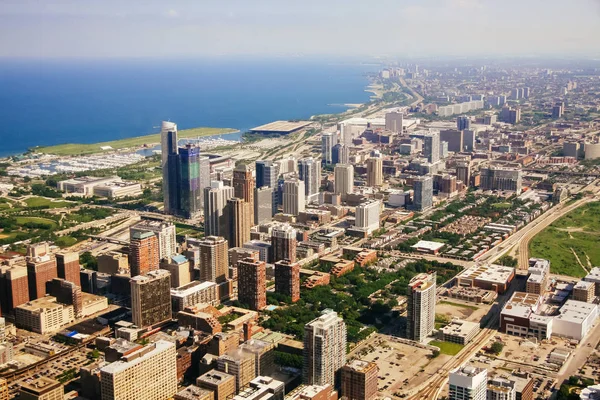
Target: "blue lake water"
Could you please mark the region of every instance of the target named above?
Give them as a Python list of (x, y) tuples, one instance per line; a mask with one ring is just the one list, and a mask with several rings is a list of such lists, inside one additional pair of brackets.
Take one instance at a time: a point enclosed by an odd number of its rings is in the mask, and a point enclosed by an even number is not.
[(359, 103), (369, 101), (370, 93), (364, 91), (368, 83), (366, 72), (376, 72), (378, 66), (289, 59), (265, 60), (214, 60), (173, 60), (169, 62), (147, 60), (125, 61), (21, 61), (1, 60), (0, 65), (0, 156), (20, 153), (34, 146), (67, 143), (92, 143), (156, 133), (162, 120), (175, 121), (180, 129), (202, 126), (235, 128), (244, 131), (259, 125), (281, 119), (304, 119), (316, 114), (340, 112), (346, 109), (343, 103)]

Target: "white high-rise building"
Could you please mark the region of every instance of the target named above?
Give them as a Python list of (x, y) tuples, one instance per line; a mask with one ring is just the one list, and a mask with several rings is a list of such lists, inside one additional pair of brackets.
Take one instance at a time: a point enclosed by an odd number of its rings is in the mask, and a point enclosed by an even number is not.
[(303, 356), (303, 382), (308, 385), (324, 385), (329, 384), (333, 386), (335, 382), (335, 374), (346, 364), (346, 344), (347, 330), (344, 321), (336, 313), (331, 310), (324, 310), (321, 316), (305, 325), (305, 330)]
[(407, 336), (409, 339), (421, 342), (434, 330), (435, 324), (436, 285), (436, 273), (429, 274), (423, 273), (416, 276), (411, 279), (408, 286), (407, 305)]
[(332, 152), (333, 148), (337, 143), (337, 134), (334, 132), (324, 132), (322, 135), (322, 148), (323, 160), (325, 164), (332, 164)]
[(286, 214), (297, 215), (305, 210), (305, 185), (304, 181), (294, 178), (284, 180), (283, 193), (283, 213)]
[(385, 129), (392, 132), (402, 134), (403, 130), (403, 112), (390, 112), (385, 114)]
[(353, 165), (349, 164), (337, 164), (334, 169), (334, 174), (335, 182), (334, 193), (337, 194), (344, 195), (352, 193), (354, 189), (354, 169)]
[(486, 400), (515, 400), (516, 398), (515, 382), (510, 380), (498, 377), (493, 379), (488, 380), (487, 387), (487, 393)]
[(352, 145), (353, 134), (351, 126), (346, 125), (348, 124), (343, 123), (340, 125), (340, 129), (341, 143), (347, 146), (347, 147), (351, 147)]
[(366, 202), (361, 204), (356, 207), (355, 218), (355, 224), (356, 228), (367, 231), (369, 234), (376, 230), (380, 228), (380, 222), (381, 202), (378, 200), (370, 200)]
[(321, 166), (319, 161), (311, 157), (298, 160), (298, 176), (300, 180), (304, 181), (305, 187), (305, 193), (307, 202), (310, 202), (314, 200), (318, 197), (321, 180)]
[(468, 366), (459, 367), (451, 371), (449, 375), (449, 400), (486, 400), (487, 382), (487, 370), (466, 365)]
[(159, 249), (159, 260), (168, 259), (172, 256), (177, 254), (176, 228), (173, 222), (149, 220), (143, 220), (143, 221), (130, 228), (130, 235), (148, 232), (153, 232), (158, 239)]
[(103, 367), (100, 371), (101, 395), (102, 400), (129, 399), (162, 400), (173, 397), (177, 392), (177, 356), (175, 344), (164, 340), (160, 340), (125, 356), (120, 360)]
[(212, 181), (210, 187), (204, 189), (204, 207), (205, 229), (205, 236), (218, 236), (229, 237), (229, 231), (226, 210), (228, 200), (234, 197), (234, 188), (230, 186), (225, 186), (222, 181)]

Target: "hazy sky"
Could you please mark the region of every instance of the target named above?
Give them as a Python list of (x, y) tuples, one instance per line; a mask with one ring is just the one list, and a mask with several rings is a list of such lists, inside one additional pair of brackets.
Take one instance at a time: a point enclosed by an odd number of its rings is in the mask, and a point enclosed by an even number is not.
[(394, 57), (444, 55), (600, 55), (600, 0), (198, 0), (180, 1), (156, 0), (0, 0), (0, 57), (75, 58), (198, 56), (229, 55), (277, 55), (390, 56)]

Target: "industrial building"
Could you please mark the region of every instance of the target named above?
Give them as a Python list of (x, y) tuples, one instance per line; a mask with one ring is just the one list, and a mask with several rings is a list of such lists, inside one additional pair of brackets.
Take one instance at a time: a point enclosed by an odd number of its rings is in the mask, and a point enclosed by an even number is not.
[(457, 286), (468, 287), (475, 287), (487, 290), (492, 290), (501, 294), (505, 292), (508, 288), (515, 275), (515, 268), (492, 264), (487, 265), (475, 265), (461, 272), (456, 278)]

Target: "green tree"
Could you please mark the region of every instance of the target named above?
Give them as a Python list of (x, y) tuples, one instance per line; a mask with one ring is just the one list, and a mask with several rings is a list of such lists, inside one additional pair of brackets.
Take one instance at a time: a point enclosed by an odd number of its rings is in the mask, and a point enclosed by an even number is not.
[(504, 346), (502, 343), (498, 342), (494, 342), (491, 346), (490, 348), (493, 353), (497, 355), (501, 353), (504, 347)]

